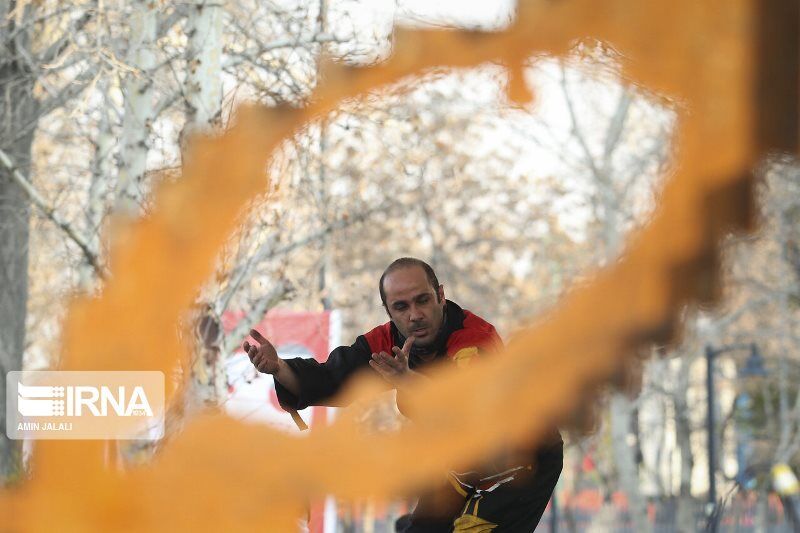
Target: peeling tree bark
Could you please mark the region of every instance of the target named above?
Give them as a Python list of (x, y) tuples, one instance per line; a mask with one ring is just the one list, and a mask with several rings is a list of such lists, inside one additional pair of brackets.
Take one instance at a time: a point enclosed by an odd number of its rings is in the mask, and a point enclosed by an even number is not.
[(197, 132), (203, 133), (218, 122), (221, 109), (222, 93), (221, 75), (222, 71), (221, 60), (223, 41), (223, 4), (213, 0), (194, 0), (189, 7), (186, 32), (188, 37), (187, 58), (188, 67), (184, 89), (186, 112), (186, 123), (182, 134), (182, 138)]
[[(3, 119), (0, 123), (0, 145), (13, 159), (16, 165), (13, 170), (0, 165), (0, 486), (18, 473), (21, 467), (21, 452), (20, 441), (12, 441), (6, 437), (5, 401), (6, 393), (6, 373), (15, 370), (21, 370), (24, 345), (28, 290), (28, 249), (30, 226), (30, 201), (27, 195), (12, 179), (12, 172), (16, 171), (29, 179), (33, 136), (33, 128), (26, 128), (38, 116), (39, 102), (33, 97), (34, 75), (15, 52), (15, 48), (29, 45), (24, 32), (21, 37), (8, 44), (10, 50), (0, 51), (0, 115)], [(0, 15), (6, 18), (6, 10), (13, 6), (0, 4), (3, 8)], [(0, 25), (0, 44), (6, 40)], [(11, 32), (14, 27), (13, 22), (4, 27)]]
[[(182, 153), (193, 135), (210, 132), (219, 121), (222, 101), (221, 60), (223, 41), (223, 4), (215, 0), (194, 0), (188, 7), (186, 32), (188, 39), (186, 55), (188, 69), (183, 90), (185, 98), (185, 114), (186, 122), (180, 136)], [(187, 414), (205, 407), (213, 407), (222, 403), (227, 397), (227, 382), (220, 343), (222, 339), (214, 313), (202, 313), (198, 320), (197, 342), (191, 369), (191, 378), (185, 405)]]
[(155, 116), (154, 95), (151, 75), (155, 65), (155, 49), (158, 24), (158, 4), (147, 0), (137, 0), (132, 3), (130, 22), (127, 64), (136, 71), (129, 73), (124, 83), (124, 93), (125, 109), (121, 144), (120, 165), (116, 193), (116, 211), (133, 217), (139, 213), (140, 186), (145, 174), (149, 143)]
[[(95, 151), (91, 169), (91, 180), (84, 220), (83, 232), (86, 237), (87, 244), (101, 265), (101, 225), (105, 214), (107, 197), (113, 174), (113, 168), (112, 153), (115, 141), (109, 116), (109, 110), (105, 107), (113, 105), (106, 96), (109, 88), (107, 79), (101, 79), (100, 84), (100, 89), (103, 95), (104, 107), (100, 109), (101, 116), (98, 126), (97, 138), (94, 142)], [(90, 290), (96, 279), (96, 271), (87, 263), (81, 263), (79, 273), (80, 287), (85, 291)]]

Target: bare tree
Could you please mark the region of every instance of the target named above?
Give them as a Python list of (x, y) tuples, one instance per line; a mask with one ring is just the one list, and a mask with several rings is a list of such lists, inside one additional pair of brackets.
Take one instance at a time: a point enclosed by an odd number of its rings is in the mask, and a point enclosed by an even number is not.
[[(82, 32), (93, 19), (93, 11), (89, 5), (60, 4), (55, 2), (28, 3), (5, 0), (0, 3), (0, 83), (3, 122), (0, 126), (0, 240), (2, 281), (0, 291), (0, 370), (4, 374), (9, 371), (21, 369), (23, 355), (28, 294), (28, 257), (31, 208), (37, 208), (66, 231), (91, 259), (91, 253), (75, 229), (56, 216), (38, 192), (31, 179), (33, 135), (41, 118), (68, 102), (83, 90), (94, 74), (85, 64), (86, 57)], [(4, 430), (0, 436), (0, 479), (5, 480), (20, 468), (19, 446), (9, 441)], [(0, 419), (4, 425), (5, 379), (0, 386)]]

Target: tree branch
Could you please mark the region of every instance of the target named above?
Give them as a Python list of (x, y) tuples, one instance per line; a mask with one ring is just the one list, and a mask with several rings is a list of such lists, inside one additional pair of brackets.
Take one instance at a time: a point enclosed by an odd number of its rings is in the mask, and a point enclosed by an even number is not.
[(52, 111), (62, 106), (77, 96), (88, 86), (90, 81), (96, 75), (92, 69), (76, 77), (54, 95), (40, 103), (36, 113), (30, 121), (13, 133), (17, 134), (7, 141), (11, 143), (25, 136), (38, 126), (41, 117), (45, 116)]
[(621, 94), (618, 101), (616, 110), (609, 123), (605, 138), (605, 142), (603, 158), (603, 166), (605, 171), (608, 171), (612, 157), (622, 137), (632, 98), (628, 88), (623, 85)]
[(571, 95), (568, 86), (566, 72), (563, 62), (560, 62), (560, 72), (561, 70), (560, 82), (565, 99), (570, 119), (572, 132), (581, 147), (584, 154), (585, 162), (596, 179), (605, 181), (605, 177), (597, 166), (594, 157), (591, 152), (580, 128)]
[(38, 192), (24, 175), (20, 172), (6, 152), (0, 149), (0, 162), (9, 172), (13, 181), (25, 192), (30, 200), (41, 212), (67, 235), (81, 250), (87, 262), (101, 279), (105, 278), (105, 273), (98, 261), (97, 255), (92, 251), (88, 243), (74, 230), (70, 224), (63, 220)]
[(173, 11), (159, 22), (157, 35), (166, 35), (169, 30), (182, 19), (186, 17), (186, 5), (179, 3), (174, 5)]
[(24, 31), (36, 24), (44, 22), (53, 17), (61, 15), (75, 8), (75, 6), (71, 3), (56, 10), (35, 17), (29, 18), (21, 22), (14, 25), (14, 28), (7, 37), (8, 42), (9, 41), (13, 40)]
[(348, 39), (339, 37), (335, 35), (327, 33), (320, 33), (305, 39), (301, 38), (290, 38), (280, 39), (260, 45), (253, 51), (252, 49), (241, 51), (226, 50), (226, 54), (232, 58), (223, 64), (223, 68), (229, 68), (254, 59), (266, 53), (280, 49), (287, 48), (304, 48), (313, 44), (334, 43), (341, 43), (348, 42)]
[(251, 327), (254, 322), (261, 319), (268, 310), (273, 307), (287, 296), (294, 289), (287, 280), (281, 280), (277, 286), (266, 296), (259, 299), (253, 307), (239, 320), (237, 324), (231, 332), (225, 335), (221, 345), (221, 358), (226, 358), (232, 353), (242, 340)]
[(225, 311), (237, 289), (252, 270), (253, 266), (263, 261), (287, 254), (297, 249), (324, 238), (335, 231), (348, 227), (358, 222), (364, 221), (372, 214), (379, 211), (386, 212), (386, 206), (382, 203), (380, 206), (369, 209), (353, 217), (337, 220), (320, 230), (309, 235), (304, 238), (272, 250), (270, 240), (265, 243), (248, 259), (246, 264), (237, 272), (234, 280), (227, 288), (218, 305), (215, 306), (215, 311), (219, 316)]
[(94, 17), (92, 10), (87, 10), (69, 29), (65, 31), (63, 35), (54, 42), (43, 52), (39, 55), (37, 63), (43, 65), (53, 63), (67, 48), (74, 35), (85, 27)]

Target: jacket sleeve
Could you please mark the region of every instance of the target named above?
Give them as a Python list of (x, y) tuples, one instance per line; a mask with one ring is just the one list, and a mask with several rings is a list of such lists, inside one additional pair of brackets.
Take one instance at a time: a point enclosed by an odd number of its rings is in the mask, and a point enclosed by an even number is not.
[(365, 337), (361, 334), (352, 346), (342, 346), (335, 349), (330, 353), (328, 359), (323, 363), (307, 358), (299, 358), (285, 359), (289, 366), (297, 375), (300, 386), (300, 392), (298, 396), (294, 395), (276, 380), (275, 387), (280, 405), (287, 411), (300, 410), (312, 405), (341, 406), (333, 398), (349, 378), (358, 370), (368, 366), (371, 355), (370, 347)]

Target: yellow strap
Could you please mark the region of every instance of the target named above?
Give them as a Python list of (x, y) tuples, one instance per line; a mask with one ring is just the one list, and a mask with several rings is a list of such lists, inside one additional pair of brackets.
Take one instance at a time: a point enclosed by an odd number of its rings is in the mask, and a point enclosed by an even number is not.
[(302, 432), (308, 429), (307, 425), (296, 410), (292, 410), (288, 412), (297, 426)]
[(474, 515), (462, 515), (455, 520), (453, 524), (454, 528), (453, 533), (488, 533), (498, 527), (498, 525), (490, 522)]
[(462, 496), (466, 498), (468, 495), (466, 491), (461, 487), (460, 483), (456, 479), (452, 472), (447, 474), (447, 478), (450, 483), (457, 492)]

